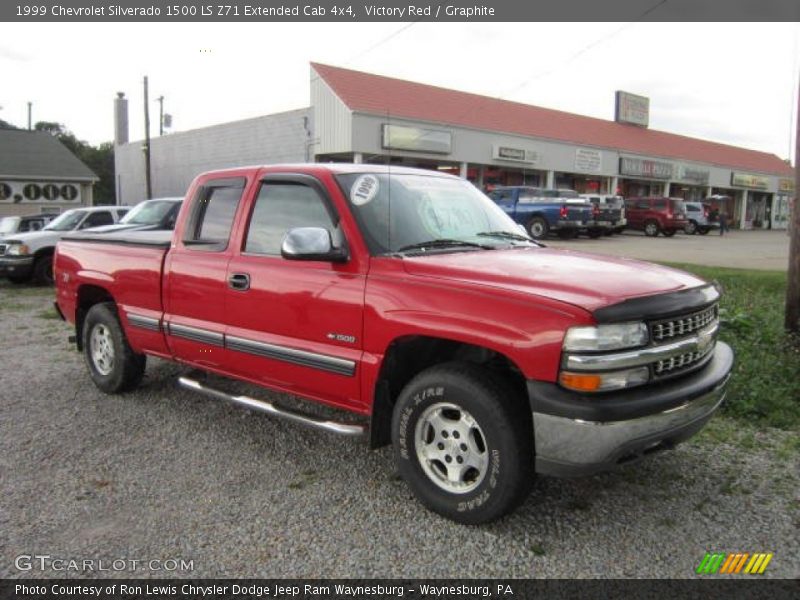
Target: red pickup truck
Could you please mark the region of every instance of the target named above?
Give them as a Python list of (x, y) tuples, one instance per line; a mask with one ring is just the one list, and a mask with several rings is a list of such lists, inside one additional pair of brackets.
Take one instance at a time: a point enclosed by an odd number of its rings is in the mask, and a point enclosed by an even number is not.
[[(191, 184), (173, 232), (76, 234), (59, 242), (56, 254), (57, 308), (75, 327), (75, 340), (97, 387), (110, 394), (132, 389), (142, 378), (147, 354), (192, 366), (178, 382), (185, 387), (324, 430), (351, 435), (365, 434), (374, 448), (391, 442), (400, 473), (425, 506), (462, 523), (485, 523), (510, 511), (523, 500), (536, 473), (567, 476), (595, 473), (664, 449), (698, 432), (721, 404), (733, 362), (731, 347), (717, 340), (719, 290), (691, 274), (652, 264), (547, 248), (525, 235), (505, 213), (467, 181), (448, 175), (408, 168), (355, 164), (302, 164), (231, 169), (202, 174)], [(356, 414), (331, 420), (270, 401), (228, 392), (193, 372), (211, 373), (288, 393)]]

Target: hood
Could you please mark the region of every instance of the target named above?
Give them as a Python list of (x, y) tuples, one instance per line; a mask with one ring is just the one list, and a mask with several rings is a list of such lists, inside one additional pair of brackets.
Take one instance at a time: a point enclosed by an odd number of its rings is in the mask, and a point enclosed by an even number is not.
[(559, 249), (539, 248), (518, 249), (434, 254), (403, 258), (405, 271), (413, 275), (507, 289), (554, 299), (592, 311), (633, 298), (678, 291), (704, 285), (703, 279), (682, 271), (642, 261)]
[(104, 233), (135, 230), (150, 230), (157, 229), (159, 225), (147, 224), (136, 224), (119, 223), (115, 224), (96, 227), (84, 230), (89, 233)]
[(7, 236), (2, 239), (3, 242), (17, 241), (36, 248), (55, 244), (63, 235), (71, 232), (54, 231), (50, 231), (42, 229), (37, 231), (12, 234)]

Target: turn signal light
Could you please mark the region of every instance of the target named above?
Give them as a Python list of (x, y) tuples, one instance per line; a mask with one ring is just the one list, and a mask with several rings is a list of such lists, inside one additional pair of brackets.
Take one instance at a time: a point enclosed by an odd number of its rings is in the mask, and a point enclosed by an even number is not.
[(562, 386), (572, 390), (591, 392), (598, 391), (602, 383), (602, 379), (599, 375), (564, 372), (560, 372), (559, 381)]

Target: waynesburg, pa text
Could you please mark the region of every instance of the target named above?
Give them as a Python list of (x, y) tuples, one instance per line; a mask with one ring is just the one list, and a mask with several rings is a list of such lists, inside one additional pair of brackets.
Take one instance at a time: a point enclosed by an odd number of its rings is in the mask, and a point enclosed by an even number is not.
[(424, 596), (442, 597), (447, 596), (463, 596), (467, 598), (484, 598), (514, 596), (512, 586), (502, 583), (493, 585), (461, 584), (455, 585), (433, 584), (420, 584), (416, 586), (377, 584), (358, 585), (354, 584), (284, 584), (262, 585), (248, 583), (227, 585), (167, 584), (146, 583), (142, 584), (63, 584), (35, 585), (15, 584), (16, 596), (65, 596), (100, 597), (111, 595), (131, 596), (135, 597), (189, 595), (196, 598), (235, 597), (272, 597), (276, 598), (308, 596), (323, 597), (380, 597), (391, 596), (402, 597), (418, 593)]

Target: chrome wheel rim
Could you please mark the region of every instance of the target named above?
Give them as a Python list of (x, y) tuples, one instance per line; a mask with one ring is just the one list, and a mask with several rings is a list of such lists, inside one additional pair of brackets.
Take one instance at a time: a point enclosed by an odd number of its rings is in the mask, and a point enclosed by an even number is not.
[(531, 235), (535, 238), (539, 238), (543, 236), (545, 228), (544, 224), (539, 221), (536, 221), (531, 224), (530, 231)]
[(658, 234), (657, 233), (657, 226), (649, 222), (646, 226), (646, 232), (650, 235)]
[(436, 403), (427, 408), (420, 417), (415, 428), (415, 447), (418, 460), (424, 472), (430, 480), (440, 488), (450, 493), (461, 494), (467, 493), (477, 488), (485, 477), (489, 463), (489, 454), (485, 435), (477, 422), (472, 415), (457, 405), (450, 403)]
[(103, 375), (109, 375), (113, 369), (115, 357), (113, 342), (109, 328), (102, 324), (96, 324), (92, 330), (90, 337), (90, 353), (93, 365), (98, 372)]

